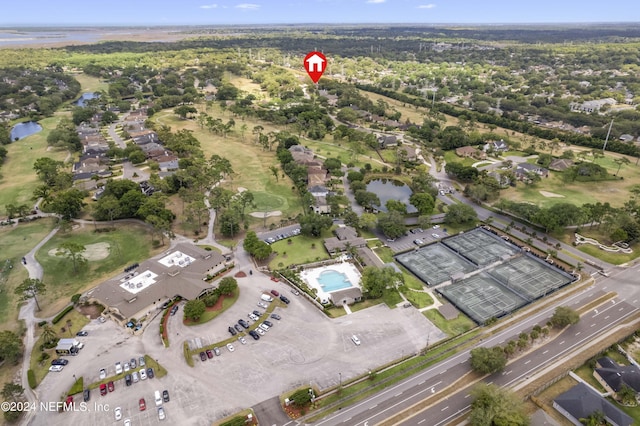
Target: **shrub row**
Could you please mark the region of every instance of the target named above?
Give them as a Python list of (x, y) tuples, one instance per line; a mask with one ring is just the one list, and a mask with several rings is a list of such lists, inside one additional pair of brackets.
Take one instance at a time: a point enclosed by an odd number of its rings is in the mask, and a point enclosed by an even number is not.
[(65, 308), (52, 319), (52, 323), (55, 324), (56, 324), (69, 312), (73, 309), (73, 305), (70, 305)]
[(36, 378), (35, 376), (35, 372), (31, 369), (29, 369), (27, 373), (29, 386), (33, 389), (35, 389), (37, 386)]

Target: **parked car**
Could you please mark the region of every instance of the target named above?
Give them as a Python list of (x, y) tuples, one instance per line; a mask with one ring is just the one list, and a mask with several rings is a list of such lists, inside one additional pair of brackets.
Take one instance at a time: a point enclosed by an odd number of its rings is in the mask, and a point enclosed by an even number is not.
[(273, 323), (272, 322), (268, 320), (264, 320), (264, 322), (262, 322), (268, 326), (268, 327), (272, 327), (273, 325)]
[(281, 319), (281, 316), (279, 314), (273, 313), (269, 316), (274, 319), (279, 320)]
[(269, 326), (265, 325), (267, 324), (261, 323), (259, 326), (259, 328), (264, 329), (262, 330), (267, 331), (269, 330)]
[(113, 392), (115, 388), (114, 386), (114, 382), (113, 381), (109, 381), (107, 384), (107, 388), (109, 392)]
[(229, 333), (233, 336), (235, 336), (237, 333), (236, 329), (233, 327), (229, 326), (228, 329)]
[(130, 367), (131, 369), (135, 369), (137, 366), (137, 362), (135, 358), (132, 358), (130, 361)]
[(229, 351), (232, 352), (235, 350), (232, 344), (230, 343), (229, 342), (226, 346)]
[(351, 338), (351, 339), (356, 346), (359, 346), (361, 343), (359, 339), (356, 335), (352, 335)]
[(124, 371), (123, 370), (122, 366), (120, 362), (117, 362), (115, 365), (116, 374), (120, 374)]
[(122, 419), (122, 411), (121, 407), (116, 407), (114, 411), (115, 420), (118, 421)]
[(84, 402), (86, 402), (90, 400), (90, 389), (84, 389), (83, 392), (83, 398)]
[(139, 357), (138, 361), (138, 365), (141, 367), (144, 367), (146, 365), (144, 357)]
[(146, 370), (143, 368), (139, 370), (140, 379), (142, 380), (146, 380), (147, 378)]
[(206, 361), (207, 359), (207, 357), (204, 351), (203, 351), (199, 353), (201, 361)]
[(146, 402), (144, 398), (140, 398), (139, 403), (139, 410), (141, 411), (145, 411), (146, 409)]
[(234, 327), (235, 329), (238, 333), (243, 331), (243, 329), (241, 325), (239, 324), (235, 324)]
[(252, 336), (254, 340), (259, 340), (260, 338), (259, 334), (254, 330), (251, 330), (248, 334)]
[(262, 314), (263, 313), (257, 310), (255, 310), (252, 312), (255, 316), (260, 317)]
[(277, 297), (279, 296), (279, 292), (273, 289), (269, 292), (272, 294)]
[(63, 370), (64, 366), (60, 365), (51, 365), (49, 369), (50, 372), (61, 372)]
[(221, 352), (219, 348), (218, 347), (214, 347), (213, 349), (214, 353), (216, 356), (220, 356), (221, 354)]
[(255, 315), (253, 313), (249, 313), (248, 316), (252, 321), (257, 321), (259, 318)]
[(124, 365), (124, 371), (126, 372), (130, 371), (130, 366), (128, 362), (125, 362)]
[(163, 408), (164, 407), (158, 407), (158, 414), (159, 420), (164, 420), (166, 417), (165, 412)]
[(264, 336), (265, 334), (264, 330), (258, 327), (258, 328), (255, 329), (255, 330), (260, 336)]
[(243, 319), (239, 319), (241, 320), (238, 320), (238, 324), (240, 324), (243, 328), (247, 329), (249, 328), (249, 324)]
[(258, 302), (257, 305), (258, 306), (262, 308), (267, 309), (268, 307), (268, 305), (263, 302)]
[(205, 351), (207, 356), (209, 359), (213, 358), (213, 354), (212, 350), (208, 349)]
[(123, 426), (131, 426), (131, 424), (132, 424), (130, 419), (128, 418), (124, 420)]
[(132, 374), (132, 379), (134, 383), (137, 383), (139, 381), (139, 377), (138, 372), (134, 371)]
[(440, 226), (436, 224), (437, 225), (433, 225), (433, 229), (439, 229), (440, 227)]
[(65, 366), (67, 365), (69, 361), (65, 359), (59, 358), (51, 361), (51, 365), (60, 365)]
[(131, 386), (132, 382), (132, 376), (130, 374), (126, 374), (128, 375), (125, 375), (125, 382), (126, 386)]
[(171, 316), (174, 316), (177, 312), (179, 308), (179, 306), (178, 305), (174, 305), (171, 310), (170, 313)]
[(413, 240), (413, 243), (419, 246), (423, 245), (424, 243), (424, 241), (420, 239), (417, 239)]
[(106, 370), (104, 369), (100, 369), (99, 375), (99, 379), (102, 380), (106, 378)]
[(245, 343), (246, 345), (246, 339), (243, 337), (241, 336), (237, 339), (241, 342), (240, 343), (244, 345)]
[(439, 239), (439, 235), (435, 233), (430, 234), (432, 235), (432, 237), (437, 239), (438, 237)]
[(280, 298), (280, 300), (286, 304), (289, 304), (290, 302), (290, 300), (286, 297), (283, 295), (281, 295)]
[(169, 402), (170, 400), (169, 394), (168, 390), (164, 390), (162, 394), (164, 403), (165, 402)]
[(103, 396), (107, 394), (107, 387), (104, 383), (100, 385), (100, 395)]
[(75, 335), (78, 336), (83, 337), (88, 335), (88, 332), (83, 330), (84, 331), (80, 331)]
[(153, 379), (154, 377), (154, 372), (152, 368), (147, 368), (147, 375), (149, 379)]
[(65, 406), (65, 410), (69, 410), (73, 409), (73, 403), (74, 399), (72, 395), (69, 395), (66, 399)]
[(291, 289), (291, 291), (294, 295), (298, 296), (300, 295), (299, 291), (295, 289)]

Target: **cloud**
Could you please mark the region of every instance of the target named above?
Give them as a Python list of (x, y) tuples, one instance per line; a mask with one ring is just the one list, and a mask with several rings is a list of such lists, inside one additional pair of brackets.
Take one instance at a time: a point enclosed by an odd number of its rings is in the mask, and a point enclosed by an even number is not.
[(425, 5), (421, 5), (417, 6), (417, 8), (422, 9), (432, 9), (436, 7), (436, 5), (434, 4), (423, 4)]
[(214, 9), (218, 7), (218, 5), (216, 4), (212, 4), (208, 5), (203, 5), (199, 7), (202, 9)]
[(367, 0), (367, 3), (376, 4), (385, 3), (386, 0)]
[(237, 8), (245, 10), (256, 10), (260, 8), (260, 5), (256, 4), (244, 3), (234, 6)]

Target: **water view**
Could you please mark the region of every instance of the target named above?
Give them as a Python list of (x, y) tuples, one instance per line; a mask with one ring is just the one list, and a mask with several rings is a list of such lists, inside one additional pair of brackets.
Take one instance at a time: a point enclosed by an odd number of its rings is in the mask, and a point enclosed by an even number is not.
[(378, 179), (368, 182), (366, 190), (375, 193), (380, 200), (381, 204), (379, 208), (380, 211), (387, 212), (385, 205), (387, 201), (392, 199), (395, 200), (400, 201), (406, 205), (408, 213), (412, 213), (417, 212), (417, 209), (409, 203), (409, 198), (412, 194), (412, 191), (409, 186), (399, 181), (388, 179)]
[(16, 124), (12, 129), (10, 133), (10, 137), (12, 141), (19, 140), (36, 133), (41, 132), (42, 128), (38, 123), (33, 121), (28, 121), (30, 122), (25, 122)]
[(86, 92), (88, 93), (83, 93), (80, 98), (76, 101), (75, 100), (75, 105), (82, 107), (85, 107), (87, 102), (92, 99), (99, 97), (99, 95), (95, 93), (91, 92)]

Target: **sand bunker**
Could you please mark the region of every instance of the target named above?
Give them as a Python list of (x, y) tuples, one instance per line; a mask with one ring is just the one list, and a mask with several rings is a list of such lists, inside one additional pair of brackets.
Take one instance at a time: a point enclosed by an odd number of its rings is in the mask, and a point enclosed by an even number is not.
[(553, 193), (545, 191), (539, 191), (539, 193), (545, 197), (552, 198), (563, 198), (566, 196), (559, 194)]
[(276, 211), (262, 212), (254, 212), (250, 213), (250, 216), (258, 218), (264, 218), (265, 216), (265, 212), (267, 217), (272, 217), (281, 216), (282, 212), (278, 210), (274, 210)]
[[(110, 253), (110, 244), (106, 242), (101, 242), (99, 243), (90, 244), (85, 246), (85, 250), (81, 255), (89, 261), (95, 261), (104, 259), (108, 257)], [(58, 248), (49, 250), (48, 255), (53, 256), (57, 256)]]

